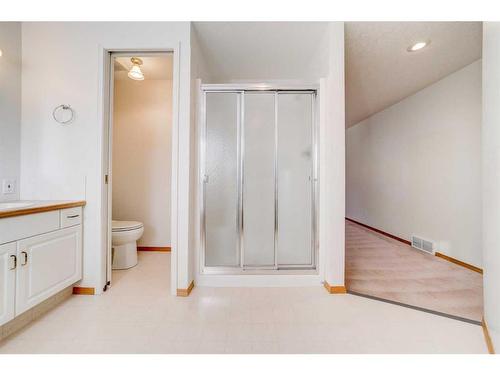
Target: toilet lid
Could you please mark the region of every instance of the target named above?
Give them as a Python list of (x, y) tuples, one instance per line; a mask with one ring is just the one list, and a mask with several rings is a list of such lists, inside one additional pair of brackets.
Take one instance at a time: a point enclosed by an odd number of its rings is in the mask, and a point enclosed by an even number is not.
[(143, 225), (143, 223), (135, 221), (121, 221), (113, 220), (112, 223), (112, 231), (114, 232), (132, 230), (141, 228)]

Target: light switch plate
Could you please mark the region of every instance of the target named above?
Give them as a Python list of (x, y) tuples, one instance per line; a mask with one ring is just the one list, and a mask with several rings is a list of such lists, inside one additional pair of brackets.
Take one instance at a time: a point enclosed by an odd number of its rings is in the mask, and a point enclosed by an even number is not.
[(16, 180), (12, 179), (3, 179), (2, 184), (2, 193), (5, 194), (14, 194), (16, 190)]

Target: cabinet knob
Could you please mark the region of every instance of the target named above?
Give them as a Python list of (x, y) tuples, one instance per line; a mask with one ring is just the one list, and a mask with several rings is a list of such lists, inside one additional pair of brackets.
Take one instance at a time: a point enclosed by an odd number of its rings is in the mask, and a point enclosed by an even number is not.
[(9, 270), (14, 270), (17, 266), (17, 257), (14, 255), (10, 255), (10, 259), (14, 260), (13, 261), (13, 265), (10, 269), (9, 267)]
[(20, 253), (23, 255), (24, 260), (25, 261), (21, 263), (22, 266), (26, 265), (28, 261), (28, 256), (27, 252), (24, 251)]

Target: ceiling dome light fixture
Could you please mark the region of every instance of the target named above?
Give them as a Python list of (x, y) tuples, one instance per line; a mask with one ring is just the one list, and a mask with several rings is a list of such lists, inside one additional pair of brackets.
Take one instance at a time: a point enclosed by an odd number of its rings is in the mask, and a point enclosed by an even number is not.
[(430, 41), (419, 41), (408, 47), (407, 50), (409, 52), (415, 52), (422, 49), (430, 44)]
[(128, 73), (128, 77), (134, 80), (144, 80), (144, 76), (139, 66), (143, 64), (143, 62), (141, 59), (136, 57), (132, 57), (131, 60), (132, 64), (133, 64), (131, 68)]

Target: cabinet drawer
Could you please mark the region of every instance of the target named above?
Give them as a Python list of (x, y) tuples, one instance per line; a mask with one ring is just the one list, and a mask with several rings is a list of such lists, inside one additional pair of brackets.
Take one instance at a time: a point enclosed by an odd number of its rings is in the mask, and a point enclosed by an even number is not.
[(60, 212), (60, 222), (61, 228), (64, 228), (76, 225), (81, 224), (82, 220), (82, 208), (80, 207), (73, 207), (75, 208), (61, 209)]
[(52, 231), (59, 229), (59, 224), (60, 220), (59, 215), (59, 211), (51, 211), (48, 212), (26, 215), (4, 218), (0, 219), (0, 244), (18, 240), (21, 239)]

